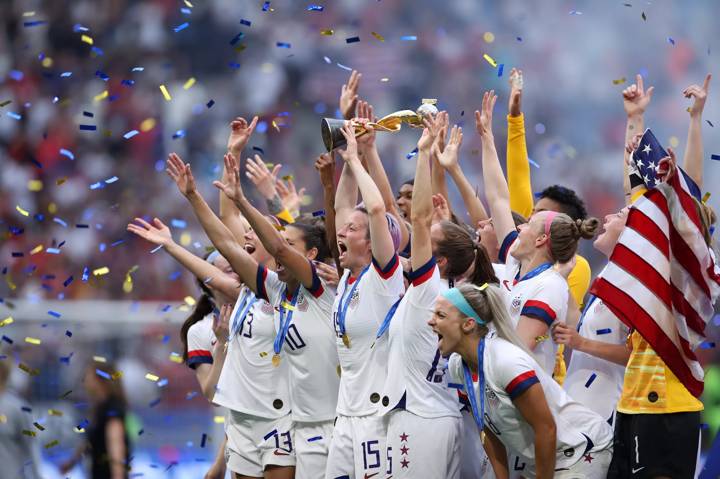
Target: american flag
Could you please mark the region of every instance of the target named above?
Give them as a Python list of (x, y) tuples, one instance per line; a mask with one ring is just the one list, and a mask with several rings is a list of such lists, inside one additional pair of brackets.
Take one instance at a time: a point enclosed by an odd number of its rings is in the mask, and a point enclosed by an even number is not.
[[(632, 159), (636, 165), (643, 180), (648, 189), (653, 188), (659, 183), (658, 171), (660, 160), (669, 156), (650, 129), (646, 129), (642, 137), (638, 147), (632, 154)], [(697, 185), (685, 172), (679, 170), (684, 177), (688, 185), (691, 194), (700, 201), (701, 193), (700, 189)]]
[(685, 174), (676, 174), (669, 180), (650, 189), (632, 205), (623, 231), (606, 267), (594, 282), (590, 291), (599, 298), (628, 326), (638, 331), (677, 377), (694, 396), (699, 397), (703, 390), (704, 372), (693, 351), (705, 339), (705, 327), (714, 314), (713, 304), (720, 293), (720, 272), (715, 263), (714, 255), (705, 242), (700, 218)]

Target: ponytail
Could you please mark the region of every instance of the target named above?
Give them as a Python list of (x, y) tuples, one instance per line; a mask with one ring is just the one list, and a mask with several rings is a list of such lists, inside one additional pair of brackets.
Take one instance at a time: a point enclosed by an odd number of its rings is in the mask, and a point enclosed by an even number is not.
[(581, 238), (586, 239), (590, 239), (596, 236), (600, 225), (600, 221), (594, 217), (583, 219), (574, 220), (564, 213), (555, 213), (548, 226), (549, 236), (549, 250), (552, 257), (555, 262), (565, 263), (571, 260), (575, 254), (577, 250), (578, 243)]
[(471, 274), (466, 280), (478, 286), (487, 283), (499, 284), (499, 281), (495, 274), (495, 272), (486, 249), (485, 247), (477, 242), (474, 243), (475, 256)]
[(196, 279), (202, 291), (202, 295), (196, 300), (195, 308), (184, 322), (180, 330), (180, 336), (183, 346), (183, 361), (187, 362), (188, 356), (188, 333), (191, 326), (200, 321), (208, 315), (213, 312), (216, 307), (211, 291), (200, 279)]

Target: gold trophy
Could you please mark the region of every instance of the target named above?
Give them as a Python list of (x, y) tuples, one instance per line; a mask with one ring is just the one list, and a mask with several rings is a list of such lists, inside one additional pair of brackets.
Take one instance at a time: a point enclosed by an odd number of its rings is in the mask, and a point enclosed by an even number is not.
[[(368, 132), (366, 125), (372, 127), (375, 131), (388, 132), (396, 132), (400, 130), (403, 123), (407, 123), (410, 127), (417, 128), (423, 128), (423, 118), (427, 116), (433, 116), (439, 112), (436, 106), (437, 99), (423, 99), (421, 105), (416, 111), (406, 110), (397, 111), (386, 116), (375, 122), (360, 123), (357, 119), (350, 120), (354, 126), (356, 137), (360, 137)], [(332, 150), (346, 145), (346, 141), (341, 131), (345, 121), (344, 119), (324, 118), (321, 123), (321, 130), (323, 142), (328, 152)]]

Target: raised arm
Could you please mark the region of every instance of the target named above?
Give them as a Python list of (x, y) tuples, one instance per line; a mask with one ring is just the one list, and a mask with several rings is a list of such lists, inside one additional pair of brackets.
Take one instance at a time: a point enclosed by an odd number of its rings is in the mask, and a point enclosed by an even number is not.
[[(306, 288), (311, 289), (313, 285), (313, 269), (307, 258), (288, 244), (272, 223), (249, 202), (243, 191), (239, 181), (240, 174), (239, 167), (233, 158), (228, 156), (226, 160), (226, 170), (235, 173), (228, 176), (229, 180), (227, 184), (213, 183), (220, 189), (234, 202), (248, 221), (270, 255), (274, 257), (292, 272)], [(248, 160), (248, 165), (252, 164)]]
[[(367, 133), (358, 139), (358, 149), (359, 155), (365, 159), (369, 175), (376, 185), (382, 196), (386, 211), (392, 215), (397, 219), (401, 233), (400, 250), (403, 250), (409, 240), (409, 233), (404, 220), (398, 209), (392, 189), (385, 170), (380, 159), (375, 142), (375, 133), (370, 126)], [(362, 119), (371, 121), (375, 121), (374, 113), (372, 105), (363, 101), (359, 101), (357, 108), (357, 116)]]
[(448, 206), (451, 210), (449, 194), (446, 177), (446, 172), (439, 162), (439, 157), (445, 149), (445, 142), (449, 124), (449, 121), (447, 112), (439, 112), (436, 118), (441, 121), (440, 130), (435, 139), (436, 145), (433, 146), (431, 158), (432, 162), (431, 174), (432, 180), (432, 189), (433, 195), (439, 194), (443, 196), (448, 203)]
[(415, 179), (413, 191), (411, 214), (413, 233), (411, 240), (411, 268), (416, 271), (428, 263), (432, 256), (432, 245), (430, 235), (433, 213), (433, 206), (430, 164), (432, 153), (433, 145), (442, 123), (441, 113), (434, 119), (429, 118), (424, 120), (425, 128), (417, 144), (418, 150)]
[[(228, 153), (239, 159), (251, 136), (256, 126), (258, 119), (255, 115), (249, 125), (243, 117), (238, 117), (230, 123), (231, 129), (227, 144)], [(241, 243), (244, 237), (245, 231), (244, 223), (240, 220), (238, 210), (226, 196), (221, 193), (219, 196), (219, 216), (221, 220), (230, 230), (237, 241)], [(223, 169), (222, 181), (226, 181), (227, 172)]]
[(338, 228), (342, 228), (347, 222), (349, 216), (358, 204), (358, 186), (357, 181), (350, 167), (344, 162), (337, 188), (335, 198), (335, 210), (336, 232)]
[[(645, 91), (643, 77), (639, 73), (636, 77), (636, 83), (623, 90), (622, 94), (623, 98), (623, 106), (627, 117), (625, 137), (625, 144), (627, 145), (635, 135), (643, 133), (644, 127), (644, 114), (651, 100), (654, 89), (654, 87), (650, 87)], [(626, 148), (624, 158), (623, 183), (626, 205), (628, 205), (632, 202), (631, 193), (632, 188), (629, 181), (628, 168), (629, 153)]]
[(471, 224), (477, 226), (478, 222), (488, 219), (487, 213), (482, 203), (476, 194), (472, 186), (464, 174), (459, 164), (458, 159), (459, 149), (462, 143), (463, 135), (461, 127), (453, 126), (448, 143), (442, 153), (438, 156), (438, 160), (441, 167), (449, 172), (462, 197), (471, 219)]
[(369, 227), (372, 253), (375, 260), (383, 267), (389, 264), (396, 252), (389, 229), (384, 203), (380, 192), (370, 176), (362, 165), (358, 155), (354, 129), (348, 121), (341, 130), (347, 141), (347, 149), (338, 151), (346, 164), (346, 168), (350, 169), (356, 181), (369, 217)]
[(524, 78), (521, 70), (513, 68), (509, 77), (509, 81), (511, 89), (510, 93), (507, 120), (508, 124), (506, 157), (507, 181), (510, 194), (510, 209), (519, 213), (525, 217), (529, 217), (533, 211), (534, 201), (532, 190), (529, 159), (526, 144), (524, 117), (521, 106)]
[(240, 277), (241, 281), (255, 292), (257, 291), (257, 273), (258, 263), (247, 253), (228, 228), (224, 225), (207, 204), (197, 189), (189, 164), (184, 164), (177, 154), (171, 153), (167, 162), (167, 172), (177, 185), (180, 191), (190, 203), (196, 216), (211, 242), (227, 260), (233, 269)]
[(711, 78), (711, 74), (707, 74), (702, 87), (694, 84), (685, 89), (682, 94), (686, 97), (695, 99), (689, 110), (690, 116), (690, 122), (688, 132), (688, 138), (683, 163), (683, 167), (686, 173), (697, 183), (698, 187), (702, 188), (703, 178), (703, 168), (704, 160), (703, 155), (702, 132), (702, 115), (707, 97)]
[[(285, 207), (277, 189), (277, 175), (283, 165), (274, 165), (271, 172), (259, 155), (255, 155), (255, 160), (251, 159), (247, 159), (247, 167), (245, 175), (257, 188), (261, 195), (265, 198), (270, 214), (289, 223), (294, 222), (294, 218), (288, 209)], [(239, 165), (240, 160), (237, 159)]]
[(333, 153), (319, 155), (314, 165), (320, 176), (323, 192), (323, 204), (325, 216), (324, 220), (326, 232), (326, 236), (336, 268), (339, 274), (343, 271), (339, 263), (339, 253), (336, 235), (335, 200), (335, 161)]
[(170, 229), (158, 218), (154, 218), (152, 225), (141, 218), (135, 218), (135, 223), (128, 224), (127, 230), (144, 239), (163, 248), (173, 258), (196, 277), (201, 279), (212, 289), (220, 292), (229, 298), (237, 298), (240, 286), (238, 282), (232, 279), (217, 267), (190, 252), (173, 240)]
[(516, 230), (510, 206), (510, 200), (508, 187), (500, 165), (492, 131), (492, 113), (497, 98), (493, 91), (483, 93), (482, 111), (475, 111), (476, 127), (482, 141), (482, 161), (484, 185), (491, 216), (493, 220), (494, 228), (499, 244), (502, 244), (504, 239), (510, 232)]
[(212, 364), (198, 364), (195, 370), (197, 379), (200, 384), (203, 395), (208, 401), (212, 402), (216, 391), (219, 379), (226, 357), (229, 334), (230, 317), (233, 309), (234, 304), (226, 303), (220, 307), (220, 315), (213, 315), (213, 332), (217, 340), (213, 348), (212, 357), (213, 361)]
[(353, 69), (347, 84), (342, 84), (341, 93), (339, 101), (339, 108), (344, 119), (349, 120), (353, 118), (358, 100), (358, 93), (360, 80), (363, 75), (354, 70)]

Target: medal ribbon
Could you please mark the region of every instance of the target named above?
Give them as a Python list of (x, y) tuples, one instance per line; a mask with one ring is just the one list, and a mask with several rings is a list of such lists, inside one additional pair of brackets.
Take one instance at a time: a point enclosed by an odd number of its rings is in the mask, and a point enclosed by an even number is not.
[(241, 330), (247, 315), (250, 309), (258, 299), (250, 290), (247, 290), (247, 294), (246, 294), (240, 307), (237, 309), (235, 317), (233, 319), (233, 323), (230, 338), (234, 338)]
[(480, 432), (483, 430), (484, 402), (485, 379), (483, 365), (484, 361), (485, 337), (479, 340), (477, 352), (478, 360), (478, 378), (480, 397), (480, 406), (478, 409), (477, 399), (470, 369), (465, 361), (462, 362), (464, 377), (464, 385), (471, 407), (474, 419)]
[(349, 278), (346, 281), (345, 290), (340, 302), (340, 307), (338, 311), (338, 325), (341, 335), (345, 335), (345, 318), (349, 304), (355, 291), (363, 276), (367, 271), (371, 265), (367, 265), (362, 271), (353, 284), (349, 292), (347, 291)]
[(283, 299), (280, 304), (279, 308), (280, 312), (279, 330), (275, 338), (273, 347), (275, 354), (280, 354), (284, 342), (292, 320), (293, 313), (299, 297), (299, 291), (300, 287), (298, 286), (289, 304), (286, 301), (288, 290), (287, 285), (283, 295)]

